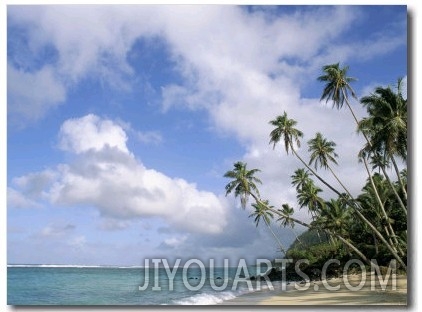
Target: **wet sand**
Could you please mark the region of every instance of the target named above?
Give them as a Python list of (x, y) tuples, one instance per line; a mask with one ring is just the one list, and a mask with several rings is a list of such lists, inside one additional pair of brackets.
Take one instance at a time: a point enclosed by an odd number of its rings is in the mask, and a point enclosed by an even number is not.
[[(407, 305), (407, 277), (391, 275), (385, 284), (379, 281), (377, 276), (369, 275), (363, 277), (360, 275), (348, 275), (341, 278), (329, 279), (324, 281), (312, 282), (308, 284), (303, 283), (291, 283), (287, 285), (285, 290), (281, 288), (281, 284), (273, 290), (262, 290), (246, 294), (222, 303), (224, 305)], [(303, 290), (297, 289), (299, 286)], [(331, 289), (336, 286), (336, 290)]]

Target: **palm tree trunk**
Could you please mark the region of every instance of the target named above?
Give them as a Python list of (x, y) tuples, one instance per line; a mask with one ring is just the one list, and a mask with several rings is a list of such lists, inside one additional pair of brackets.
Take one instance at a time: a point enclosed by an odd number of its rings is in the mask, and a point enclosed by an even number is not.
[(375, 227), (371, 222), (366, 219), (358, 209), (353, 205), (349, 205), (354, 208), (354, 210), (360, 219), (368, 225), (376, 235), (383, 243), (404, 269), (408, 268), (401, 258), (394, 249), (386, 240), (382, 235)]
[(294, 148), (292, 143), (290, 141), (290, 146), (292, 151), (294, 154), (302, 163), (313, 175), (331, 190), (339, 196), (342, 194), (327, 182), (323, 179), (301, 158)]
[(374, 233), (372, 233), (374, 243), (375, 251), (375, 255), (377, 256), (379, 252), (378, 244), (377, 239)]
[(334, 172), (331, 167), (327, 164), (327, 166), (330, 171), (339, 184), (340, 184), (345, 191), (350, 197), (350, 198), (354, 198), (353, 197), (351, 194), (341, 181)]
[[(346, 239), (339, 235), (335, 233), (332, 234), (345, 244), (351, 249), (367, 263), (368, 265), (372, 265), (371, 261), (367, 259), (365, 255), (356, 247), (350, 242)], [(330, 231), (327, 232), (330, 233)]]
[[(355, 205), (352, 205), (348, 203), (351, 208), (358, 214), (359, 218), (367, 224), (381, 240), (390, 251), (392, 254), (399, 262), (401, 264), (406, 268), (405, 264), (397, 253), (397, 251), (393, 243), (389, 243), (369, 220), (367, 220)], [(329, 169), (334, 176), (335, 178), (342, 186), (351, 199), (353, 199), (353, 197), (348, 190), (344, 186), (339, 179), (335, 174), (332, 169), (329, 165), (327, 165)]]
[[(281, 251), (286, 255), (286, 251), (284, 247), (272, 229), (269, 223), (264, 219), (264, 221), (270, 231), (277, 242), (279, 246)], [(261, 204), (267, 206), (269, 209), (269, 207), (262, 202), (254, 193), (250, 192), (248, 193), (253, 197), (257, 204)]]
[(286, 251), (284, 247), (277, 236), (276, 235), (272, 229), (270, 225), (270, 224), (265, 221), (266, 224), (268, 228), (277, 242), (279, 246), (281, 251), (283, 252), (284, 256), (286, 255)]
[(373, 180), (373, 178), (371, 174), (370, 173), (367, 162), (365, 157), (362, 157), (364, 164), (370, 180), (371, 184), (372, 187), (375, 193), (377, 201), (381, 209), (383, 216), (387, 222), (389, 227), (389, 231), (387, 230), (386, 229), (387, 234), (390, 231), (393, 238), (396, 249), (398, 249), (402, 257), (403, 255), (404, 257), (404, 253), (401, 249), (395, 233), (393, 228), (392, 227), (390, 221), (389, 223), (389, 218), (385, 210), (384, 204), (382, 202), (377, 189)]
[(297, 241), (303, 246), (304, 246), (303, 242), (302, 242), (296, 232), (296, 230), (295, 232), (293, 228), (292, 227), (292, 232), (293, 232)]
[(402, 190), (404, 196), (407, 201), (407, 192), (400, 175), (400, 172), (398, 168), (397, 164), (394, 157), (392, 156), (390, 156), (390, 158), (392, 162), (396, 172), (400, 186)]
[(406, 216), (407, 216), (407, 209), (400, 197), (396, 190), (396, 189), (392, 183), (384, 167), (382, 165), (381, 168), (386, 179), (389, 185), (393, 191), (394, 194), (399, 204)]
[[(315, 230), (317, 231), (317, 235), (320, 243), (322, 242), (321, 237), (319, 231), (320, 230)], [(315, 221), (315, 216), (312, 210), (311, 212), (312, 220)]]

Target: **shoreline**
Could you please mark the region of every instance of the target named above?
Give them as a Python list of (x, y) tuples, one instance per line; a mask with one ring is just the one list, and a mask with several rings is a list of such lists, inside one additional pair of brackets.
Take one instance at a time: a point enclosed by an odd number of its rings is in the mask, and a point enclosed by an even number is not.
[(284, 290), (280, 287), (277, 287), (273, 290), (266, 289), (244, 294), (240, 296), (224, 302), (220, 305), (323, 305), (321, 306), (333, 305), (407, 305), (407, 275), (391, 275), (388, 280), (379, 282), (378, 276), (368, 274), (365, 279), (360, 275), (348, 275), (338, 278), (333, 278), (322, 281), (310, 281), (309, 284), (293, 282), (289, 283)]

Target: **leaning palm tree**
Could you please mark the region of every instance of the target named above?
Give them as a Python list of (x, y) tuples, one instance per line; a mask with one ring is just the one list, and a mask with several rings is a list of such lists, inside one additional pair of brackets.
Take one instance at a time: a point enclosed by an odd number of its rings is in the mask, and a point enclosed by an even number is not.
[[(322, 198), (318, 194), (323, 191), (321, 188), (317, 187), (312, 179), (308, 178), (308, 179), (297, 192), (297, 198), (300, 208), (307, 207), (309, 212), (311, 215), (313, 222), (316, 219), (324, 202)], [(318, 238), (321, 243), (322, 239), (318, 230), (316, 230)]]
[[(293, 154), (297, 157), (308, 170), (324, 184), (339, 196), (342, 194), (323, 179), (299, 156), (294, 147), (293, 142), (296, 142), (296, 145), (300, 146), (300, 142), (299, 138), (303, 137), (303, 133), (295, 128), (296, 121), (288, 118), (286, 111), (282, 116), (277, 116), (275, 120), (270, 121), (271, 126), (272, 125), (276, 127), (270, 132), (270, 144), (273, 143), (273, 148), (279, 141), (283, 140), (287, 154), (291, 150)], [(359, 218), (369, 226), (397, 260), (404, 269), (406, 265), (394, 249), (370, 221), (365, 218), (359, 210), (355, 201), (351, 200), (350, 199), (349, 204), (355, 211)]]
[[(397, 236), (391, 224), (394, 222), (387, 213), (385, 207), (391, 192), (386, 181), (383, 176), (379, 174), (376, 174), (368, 180), (362, 191), (361, 195), (359, 195), (358, 200), (362, 207), (364, 212), (375, 214), (375, 216), (371, 219), (379, 222), (379, 227), (383, 229), (390, 244), (396, 248), (403, 257), (404, 253), (397, 238)], [(374, 190), (378, 190), (375, 193)]]
[(241, 207), (245, 210), (248, 199), (250, 195), (256, 199), (259, 198), (259, 191), (255, 183), (263, 183), (253, 175), (261, 170), (257, 169), (247, 170), (247, 164), (243, 162), (239, 161), (234, 164), (234, 169), (226, 172), (223, 177), (234, 179), (228, 183), (225, 188), (226, 190), (226, 196), (234, 190), (235, 197), (240, 197), (241, 203)]
[(322, 192), (322, 189), (318, 187), (314, 184), (312, 180), (310, 180), (310, 182), (306, 184), (298, 191), (297, 195), (298, 203), (300, 206), (300, 208), (307, 207), (310, 213), (314, 215), (318, 214), (319, 211), (324, 203), (323, 199), (319, 196), (319, 193)]
[(402, 79), (399, 79), (397, 85), (397, 93), (390, 88), (377, 87), (374, 93), (361, 99), (361, 103), (366, 107), (369, 117), (362, 120), (359, 124), (359, 130), (367, 133), (371, 140), (367, 147), (371, 151), (380, 153), (385, 158), (391, 160), (397, 175), (403, 194), (407, 199), (407, 192), (400, 178), (399, 170), (394, 156), (398, 156), (405, 161), (407, 158), (407, 100), (404, 99), (402, 93)]
[(350, 85), (350, 83), (358, 79), (352, 77), (348, 77), (347, 74), (349, 67), (345, 66), (341, 69), (339, 63), (334, 64), (326, 65), (322, 67), (324, 74), (316, 78), (320, 81), (325, 83), (324, 89), (320, 100), (332, 101), (334, 106), (338, 109), (341, 109), (345, 102), (357, 124), (358, 121), (354, 112), (350, 105), (348, 98), (349, 93), (353, 97), (357, 99), (356, 95), (354, 91)]
[(276, 119), (269, 121), (270, 124), (275, 127), (270, 134), (270, 144), (273, 144), (273, 148), (275, 148), (276, 144), (283, 140), (285, 148), (287, 154), (289, 154), (289, 150), (296, 156), (307, 169), (325, 185), (334, 192), (338, 195), (342, 194), (327, 182), (318, 175), (300, 156), (295, 150), (294, 143), (300, 148), (300, 140), (303, 136), (303, 133), (299, 130), (295, 128), (297, 123), (294, 119), (289, 119), (286, 112), (281, 115), (277, 116)]
[(339, 183), (346, 192), (351, 196), (350, 193), (340, 180), (331, 167), (330, 164), (331, 163), (337, 164), (336, 158), (339, 156), (335, 152), (335, 146), (336, 146), (335, 142), (326, 140), (319, 131), (314, 138), (308, 141), (308, 146), (309, 146), (308, 150), (311, 154), (309, 164), (310, 165), (314, 164), (315, 169), (317, 169), (319, 164), (320, 168), (328, 169), (334, 177)]
[(271, 227), (270, 223), (274, 216), (272, 212), (271, 211), (274, 207), (269, 205), (269, 204), (268, 200), (262, 200), (264, 201), (259, 201), (253, 204), (252, 203), (252, 207), (256, 209), (255, 210), (252, 214), (249, 215), (249, 217), (254, 217), (254, 221), (257, 227), (258, 227), (260, 220), (263, 220), (265, 224), (270, 231), (277, 242), (280, 248), (284, 255), (286, 254), (286, 250), (281, 242)]
[[(397, 252), (397, 250), (394, 245), (390, 244), (374, 225), (370, 221), (366, 219), (364, 215), (360, 212), (358, 204), (353, 198), (350, 192), (344, 185), (334, 172), (330, 165), (330, 162), (337, 163), (335, 159), (337, 155), (334, 151), (335, 143), (331, 141), (327, 141), (320, 133), (317, 133), (315, 138), (308, 141), (309, 149), (311, 153), (311, 157), (310, 164), (315, 161), (315, 168), (319, 163), (320, 167), (328, 168), (334, 177), (340, 184), (346, 192), (349, 199), (345, 202), (352, 208), (353, 208), (358, 217), (368, 225), (381, 240), (395, 257), (399, 260), (400, 259), (402, 266), (404, 263)], [(342, 197), (342, 194), (338, 195)]]
[[(325, 82), (324, 90), (320, 99), (321, 100), (325, 99), (327, 103), (330, 99), (333, 103), (333, 107), (337, 107), (337, 109), (341, 109), (345, 102), (349, 109), (357, 125), (359, 126), (358, 120), (349, 102), (349, 94), (357, 100), (356, 94), (349, 84), (357, 79), (350, 77), (348, 77), (347, 74), (349, 67), (345, 65), (342, 69), (338, 63), (328, 65), (321, 67), (324, 74), (318, 77), (317, 79), (322, 82)], [(372, 144), (368, 137), (366, 131), (361, 131), (369, 147), (372, 147)], [(387, 171), (383, 168), (381, 168), (385, 177), (388, 178)], [(390, 182), (390, 187), (394, 190), (394, 186)]]
[(292, 181), (291, 184), (296, 187), (296, 191), (298, 191), (302, 189), (308, 182), (309, 184), (310, 176), (310, 175), (308, 171), (303, 168), (299, 168), (301, 169), (297, 169), (291, 177)]

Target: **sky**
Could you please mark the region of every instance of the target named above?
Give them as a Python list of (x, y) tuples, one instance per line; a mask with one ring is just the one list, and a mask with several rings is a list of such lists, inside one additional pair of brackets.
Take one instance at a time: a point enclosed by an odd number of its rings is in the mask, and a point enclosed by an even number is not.
[[(399, 77), (407, 78), (407, 10), (405, 6), (279, 6), (185, 5), (41, 6), (8, 6), (7, 11), (7, 263), (19, 264), (142, 265), (145, 258), (183, 258), (247, 260), (282, 257), (275, 241), (262, 223), (257, 228), (249, 216), (251, 208), (243, 209), (232, 195), (226, 196), (224, 187), (229, 181), (222, 176), (237, 161), (245, 161), (249, 168), (259, 168), (260, 194), (275, 206), (288, 203), (296, 209), (296, 217), (309, 221), (307, 212), (298, 208), (290, 177), (301, 165), (296, 158), (285, 153), (282, 145), (274, 147), (269, 144), (270, 120), (286, 112), (304, 134), (299, 152), (304, 158), (308, 157), (306, 142), (318, 132), (337, 143), (338, 164), (336, 172), (354, 194), (358, 194), (365, 181), (364, 168), (357, 162), (357, 154), (363, 143), (352, 117), (346, 109), (333, 109), (331, 103), (320, 102), (323, 85), (317, 79), (323, 65), (339, 62), (350, 67), (349, 75), (358, 79), (352, 85), (359, 98), (369, 94), (378, 86), (394, 85)], [(273, 229), (287, 248), (302, 228), (285, 229), (275, 225)], [(353, 99), (350, 103), (360, 119), (365, 116), (365, 109)], [(324, 177), (334, 182), (329, 173), (321, 172)]]

